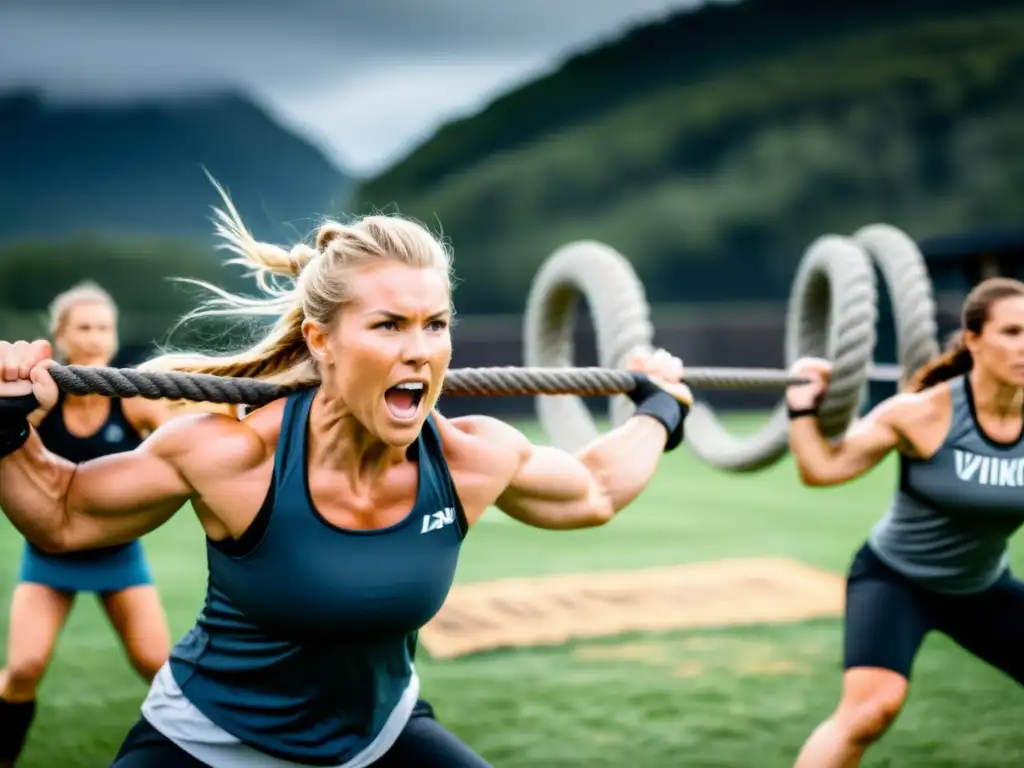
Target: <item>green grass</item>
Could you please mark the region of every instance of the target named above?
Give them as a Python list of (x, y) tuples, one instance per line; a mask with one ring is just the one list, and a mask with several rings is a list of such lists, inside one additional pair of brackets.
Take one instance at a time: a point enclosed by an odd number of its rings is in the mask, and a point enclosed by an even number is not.
[[(789, 766), (806, 735), (834, 706), (840, 687), (841, 622), (818, 621), (801, 624), (613, 638), (555, 648), (494, 652), (452, 661), (431, 660), (423, 651), (418, 663), (425, 693), (443, 722), (499, 768), (723, 766)], [(459, 573), (460, 581), (701, 561), (733, 556), (783, 555), (840, 573), (888, 501), (895, 477), (892, 462), (850, 486), (817, 491), (798, 486), (789, 460), (756, 475), (731, 475), (712, 470), (684, 450), (670, 456), (642, 498), (604, 529), (565, 533), (536, 531), (489, 512), (466, 541)], [(904, 713), (864, 765), (994, 768), (1019, 764), (1024, 748), (1024, 698), (1017, 686), (940, 635), (928, 637), (915, 670), (915, 684)], [(90, 596), (77, 604), (40, 691), (39, 714), (19, 768), (106, 766), (137, 713), (146, 688), (129, 670), (111, 630)], [(200, 607), (205, 584), (205, 559), (199, 527), (190, 515), (183, 512), (145, 542), (176, 636), (187, 631)], [(20, 538), (6, 522), (0, 529), (6, 601), (16, 574)], [(1013, 558), (1018, 569), (1024, 568), (1024, 550), (1017, 544)], [(629, 644), (631, 654), (613, 653), (616, 644)]]

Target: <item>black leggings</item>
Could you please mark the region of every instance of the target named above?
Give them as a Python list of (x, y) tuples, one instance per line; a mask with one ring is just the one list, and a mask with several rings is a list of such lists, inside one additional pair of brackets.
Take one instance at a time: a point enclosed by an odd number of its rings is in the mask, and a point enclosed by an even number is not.
[[(371, 765), (375, 768), (472, 768), (492, 768), (487, 762), (477, 755), (435, 720), (433, 711), (429, 704), (421, 700), (417, 705), (409, 722), (392, 748), (379, 760)], [(205, 764), (185, 752), (151, 726), (144, 718), (140, 718), (129, 732), (110, 768), (205, 768)]]
[(932, 630), (939, 630), (977, 657), (1024, 685), (1024, 584), (1007, 573), (992, 586), (982, 592), (964, 595), (943, 594), (922, 587), (890, 568), (865, 544), (854, 557), (847, 579), (844, 648), (844, 668), (875, 667), (889, 669), (909, 679), (914, 659), (926, 634)]

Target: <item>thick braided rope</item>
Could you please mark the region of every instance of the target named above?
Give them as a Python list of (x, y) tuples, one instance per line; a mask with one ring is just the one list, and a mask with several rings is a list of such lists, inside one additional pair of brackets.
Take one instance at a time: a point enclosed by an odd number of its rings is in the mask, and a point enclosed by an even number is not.
[(66, 393), (79, 395), (98, 394), (110, 397), (140, 397), (152, 399), (167, 399), (236, 404), (262, 405), (287, 393), (286, 389), (258, 380), (229, 378), (197, 373), (139, 371), (134, 369), (69, 365), (51, 367), (50, 372), (57, 386)]
[[(259, 380), (175, 372), (150, 372), (119, 368), (57, 365), (49, 370), (60, 389), (71, 394), (99, 394), (111, 397), (135, 397), (262, 405), (288, 393), (288, 389)], [(452, 370), (446, 375), (443, 394), (457, 396), (521, 396), (574, 394), (588, 396), (605, 396), (628, 392), (636, 385), (632, 376), (625, 370), (581, 367), (551, 368), (485, 367)], [(779, 390), (790, 380), (785, 371), (766, 369), (699, 368), (688, 371), (687, 378), (693, 385), (709, 389)]]
[[(825, 357), (834, 363), (831, 384), (819, 416), (823, 431), (829, 438), (841, 435), (859, 413), (867, 386), (876, 339), (877, 291), (873, 260), (877, 263), (892, 299), (899, 342), (899, 362), (905, 377), (937, 352), (935, 309), (930, 281), (922, 256), (912, 240), (896, 228), (878, 223), (858, 231), (853, 238), (830, 235), (817, 239), (807, 251), (794, 277), (787, 313), (785, 356), (787, 366), (802, 356)], [(585, 297), (594, 319), (600, 363), (615, 367), (633, 349), (650, 349), (653, 333), (643, 289), (628, 260), (601, 243), (579, 242), (563, 247), (551, 255), (538, 272), (531, 287), (525, 314), (525, 359), (528, 365), (572, 365), (572, 311), (579, 296)], [(738, 438), (728, 433), (707, 404), (696, 402), (687, 422), (687, 443), (693, 451), (717, 468), (738, 472), (757, 470), (777, 462), (788, 450), (788, 425), (783, 401), (779, 403), (767, 424), (754, 435)], [(566, 449), (578, 449), (598, 433), (582, 402), (538, 397), (537, 408), (542, 425), (551, 442)], [(612, 422), (618, 424), (629, 410), (613, 403)]]
[(895, 321), (898, 360), (901, 366), (904, 382), (917, 370), (940, 352), (935, 302), (932, 285), (925, 262), (913, 240), (903, 231), (885, 224), (875, 224), (863, 228), (854, 234), (853, 238), (873, 259), (881, 272), (888, 291)]
[[(588, 303), (595, 330), (599, 365), (609, 368), (621, 368), (631, 351), (650, 349), (654, 332), (643, 286), (627, 260), (610, 246), (595, 241), (577, 241), (558, 249), (544, 262), (532, 280), (524, 316), (524, 363), (528, 366), (572, 366), (574, 357), (574, 316), (578, 299), (582, 296)], [(539, 418), (551, 444), (569, 450), (578, 449), (596, 437), (598, 430), (584, 402), (577, 397), (537, 397), (536, 404)], [(609, 412), (613, 423), (619, 423), (632, 412), (632, 403), (625, 397), (616, 397), (609, 402)]]

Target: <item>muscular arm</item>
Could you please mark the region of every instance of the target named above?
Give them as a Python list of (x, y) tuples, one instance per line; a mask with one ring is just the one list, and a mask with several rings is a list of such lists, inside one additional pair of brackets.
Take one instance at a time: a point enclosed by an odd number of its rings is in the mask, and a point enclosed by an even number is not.
[(0, 461), (0, 507), (15, 526), (26, 538), (44, 550), (58, 552), (93, 548), (131, 541), (158, 527), (190, 499), (194, 489), (179, 470), (179, 460), (192, 446), (205, 444), (199, 433), (203, 426), (188, 418), (181, 418), (160, 429), (135, 450), (103, 457), (76, 465), (46, 450), (34, 431), (24, 446)]
[(842, 438), (829, 442), (822, 434), (816, 419), (809, 417), (794, 419), (789, 426), (789, 442), (803, 483), (810, 486), (827, 486), (838, 485), (855, 479), (876, 466), (889, 452), (898, 447), (910, 448), (905, 438), (902, 426), (908, 411), (921, 408), (911, 395), (897, 395), (881, 403), (864, 417), (854, 423)]
[(496, 506), (511, 517), (534, 527), (563, 530), (597, 526), (606, 523), (636, 498), (652, 477), (664, 450), (666, 431), (660, 423), (647, 416), (638, 416), (600, 437), (575, 455), (552, 447), (534, 445), (517, 430), (500, 422), (475, 418), (472, 427), (487, 443), (507, 448), (514, 456), (510, 482), (495, 502)]

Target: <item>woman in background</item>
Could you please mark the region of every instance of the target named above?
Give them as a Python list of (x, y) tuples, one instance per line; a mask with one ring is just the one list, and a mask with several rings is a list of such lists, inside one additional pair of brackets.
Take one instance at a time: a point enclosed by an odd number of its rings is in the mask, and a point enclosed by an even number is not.
[(843, 689), (834, 713), (812, 731), (796, 761), (797, 768), (856, 768), (867, 750), (895, 723), (908, 694), (914, 661), (928, 632), (939, 631), (978, 658), (1024, 686), (1024, 585), (1010, 570), (1007, 541), (1024, 523), (1024, 292), (1024, 282), (992, 277), (974, 288), (963, 303), (961, 330), (947, 351), (917, 372), (908, 391), (889, 397), (837, 441), (826, 441), (817, 425), (817, 408), (828, 387), (830, 366), (823, 361), (803, 360), (793, 365), (793, 375), (810, 377), (811, 383), (789, 388), (790, 443), (802, 482), (812, 487), (838, 486), (863, 475), (893, 453), (899, 459), (899, 480), (888, 509), (852, 559), (846, 582)]
[[(11, 602), (5, 667), (0, 672), (0, 766), (13, 766), (21, 751), (36, 711), (36, 692), (49, 664), (58, 637), (78, 592), (97, 593), (134, 669), (148, 684), (169, 655), (171, 632), (140, 541), (71, 553), (50, 554), (25, 541), (18, 580)], [(136, 448), (160, 424), (186, 410), (176, 403), (137, 398), (121, 399), (95, 395), (82, 396), (62, 394), (57, 405), (37, 428), (47, 449), (76, 463)], [(55, 298), (50, 307), (50, 332), (58, 352), (68, 364), (96, 366), (108, 365), (118, 350), (117, 307), (109, 294), (91, 281), (76, 285)], [(208, 403), (192, 405), (209, 410)]]

